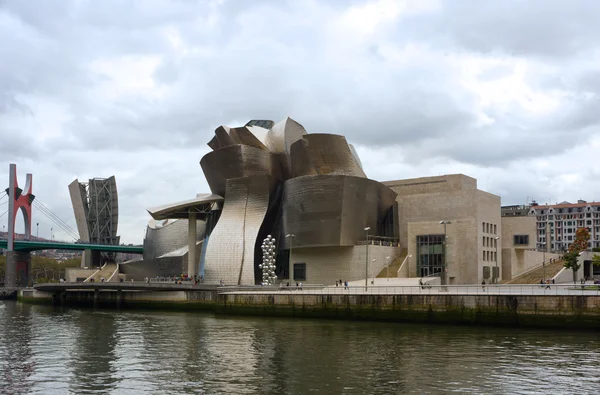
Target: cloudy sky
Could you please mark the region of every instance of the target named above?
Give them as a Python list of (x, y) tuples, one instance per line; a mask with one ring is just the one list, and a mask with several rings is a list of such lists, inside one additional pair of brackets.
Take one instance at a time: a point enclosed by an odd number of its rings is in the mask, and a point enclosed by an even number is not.
[[(198, 162), (218, 125), (241, 126), (250, 119), (280, 120), (290, 115), (310, 132), (344, 134), (357, 148), (368, 176), (380, 181), (463, 172), (478, 179), (479, 188), (501, 196), (503, 204), (524, 204), (529, 196), (543, 203), (577, 199), (600, 200), (600, 176), (595, 160), (600, 148), (600, 2), (571, 0), (488, 1), (464, 0), (365, 1), (201, 0), (81, 0), (41, 1), (0, 0), (0, 179), (8, 185), (8, 163), (17, 163), (21, 182), (28, 171), (34, 174), (34, 192), (39, 200), (75, 228), (67, 186), (74, 178), (117, 176), (120, 210), (119, 232), (125, 242), (140, 243), (149, 217), (145, 209), (162, 203), (190, 198), (208, 189)], [(41, 236), (49, 237), (52, 223), (38, 212), (34, 212)], [(69, 239), (54, 226), (57, 239)], [(0, 215), (7, 208), (0, 203)]]

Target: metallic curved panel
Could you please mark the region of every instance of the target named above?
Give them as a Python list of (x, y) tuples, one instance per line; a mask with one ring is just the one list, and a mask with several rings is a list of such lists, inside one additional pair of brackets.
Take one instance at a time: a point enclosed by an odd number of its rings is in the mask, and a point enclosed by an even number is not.
[(220, 126), (216, 129), (215, 130), (215, 134), (218, 140), (221, 147), (225, 147), (230, 146), (236, 144), (236, 143), (230, 135), (229, 132), (230, 128), (225, 126)]
[(289, 117), (284, 120), (277, 123), (269, 130), (267, 137), (267, 145), (271, 152), (289, 155), (291, 145), (296, 141), (303, 138), (301, 137), (307, 134), (303, 126)]
[(281, 168), (276, 157), (267, 151), (244, 145), (234, 145), (214, 151), (208, 153), (201, 159), (200, 163), (212, 193), (229, 198), (225, 195), (227, 179), (258, 175), (271, 175), (276, 178), (281, 179)]
[(303, 139), (294, 143), (291, 147), (291, 153), (290, 157), (291, 161), (291, 166), (290, 170), (291, 174), (291, 177), (296, 177), (308, 175), (317, 175), (317, 173), (313, 165), (312, 165), (308, 149), (308, 144), (307, 140)]
[(248, 128), (244, 126), (245, 127), (233, 128), (230, 130), (230, 134), (234, 140), (235, 140), (240, 144), (251, 146), (257, 148), (264, 150), (269, 150)]
[[(291, 161), (295, 176), (301, 176), (311, 174), (321, 174), (346, 175), (360, 177), (366, 177), (359, 163), (353, 154), (344, 136), (329, 134), (308, 134), (303, 137), (303, 141), (298, 141), (293, 144)], [(299, 145), (304, 146), (304, 150), (297, 146)]]
[(363, 168), (363, 166), (359, 156), (355, 148), (352, 144), (348, 144), (348, 146), (352, 154), (358, 165), (362, 170)]
[(208, 142), (210, 143), (207, 144), (211, 149), (216, 150), (222, 147), (218, 140), (216, 136), (212, 136), (214, 137)]
[[(386, 186), (376, 181), (359, 177), (339, 175), (318, 175), (298, 177), (286, 181), (284, 187), (282, 208), (283, 214), (283, 234), (295, 234), (294, 247), (341, 246), (351, 246), (365, 238), (364, 226), (371, 227), (370, 235), (382, 235), (385, 217), (395, 201), (396, 193)], [(290, 248), (287, 240), (284, 248)]]
[(191, 211), (198, 216), (205, 216), (210, 213), (215, 205), (216, 204), (223, 201), (222, 196), (211, 194), (198, 194), (196, 198), (151, 208), (146, 211), (156, 220), (173, 219), (188, 219)]
[(208, 239), (204, 260), (204, 283), (217, 283), (222, 280), (228, 285), (255, 285), (254, 264), (254, 250), (258, 234), (268, 208), (270, 193), (273, 187), (273, 179), (267, 175), (228, 179), (226, 186), (226, 199), (219, 221)]
[(267, 137), (269, 130), (258, 126), (246, 126), (247, 129), (268, 149), (266, 141), (267, 141)]
[[(144, 247), (143, 260), (149, 260), (160, 257), (173, 251), (188, 246), (188, 220), (181, 219), (160, 221), (153, 220), (149, 221), (146, 232), (146, 236), (144, 240)], [(196, 228), (197, 240), (201, 240), (204, 238), (205, 226), (205, 221), (197, 221)]]

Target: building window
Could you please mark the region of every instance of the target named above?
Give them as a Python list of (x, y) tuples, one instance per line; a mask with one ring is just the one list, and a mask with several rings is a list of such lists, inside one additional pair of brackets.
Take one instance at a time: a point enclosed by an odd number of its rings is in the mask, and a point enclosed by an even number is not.
[(482, 232), (485, 233), (485, 224), (483, 221), (482, 226)]
[(529, 243), (529, 235), (514, 235), (514, 245), (528, 245)]
[(417, 236), (417, 270), (420, 277), (435, 275), (439, 276), (442, 272), (444, 267), (445, 248), (444, 247), (444, 235), (437, 235), (421, 235)]
[(482, 251), (482, 260), (485, 261), (486, 259), (486, 252), (484, 251)]
[(294, 263), (294, 268), (293, 266), (294, 274), (294, 280), (297, 281), (306, 281), (306, 263)]
[(494, 232), (492, 233), (497, 234), (497, 225), (495, 224), (494, 223), (493, 228)]

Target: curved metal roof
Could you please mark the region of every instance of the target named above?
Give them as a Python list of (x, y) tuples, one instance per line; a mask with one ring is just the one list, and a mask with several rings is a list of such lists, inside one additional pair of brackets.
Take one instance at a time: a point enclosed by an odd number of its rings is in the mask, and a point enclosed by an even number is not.
[(212, 209), (214, 204), (223, 201), (223, 197), (213, 194), (198, 194), (196, 198), (147, 209), (148, 213), (156, 220), (173, 219), (188, 219), (190, 212), (195, 212), (198, 216), (199, 220), (204, 215), (208, 214)]

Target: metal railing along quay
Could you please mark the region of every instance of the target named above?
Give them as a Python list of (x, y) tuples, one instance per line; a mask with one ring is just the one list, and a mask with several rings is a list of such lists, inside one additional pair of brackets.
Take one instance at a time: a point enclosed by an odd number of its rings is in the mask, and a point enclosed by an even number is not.
[(231, 286), (217, 287), (218, 293), (245, 293), (268, 294), (304, 294), (308, 295), (315, 294), (351, 295), (475, 295), (533, 295), (537, 296), (572, 295), (600, 296), (600, 286), (589, 284), (584, 285), (576, 284), (552, 284), (548, 285), (532, 284), (496, 284), (489, 285), (460, 285), (386, 286), (327, 286), (309, 285), (284, 287), (270, 286)]

